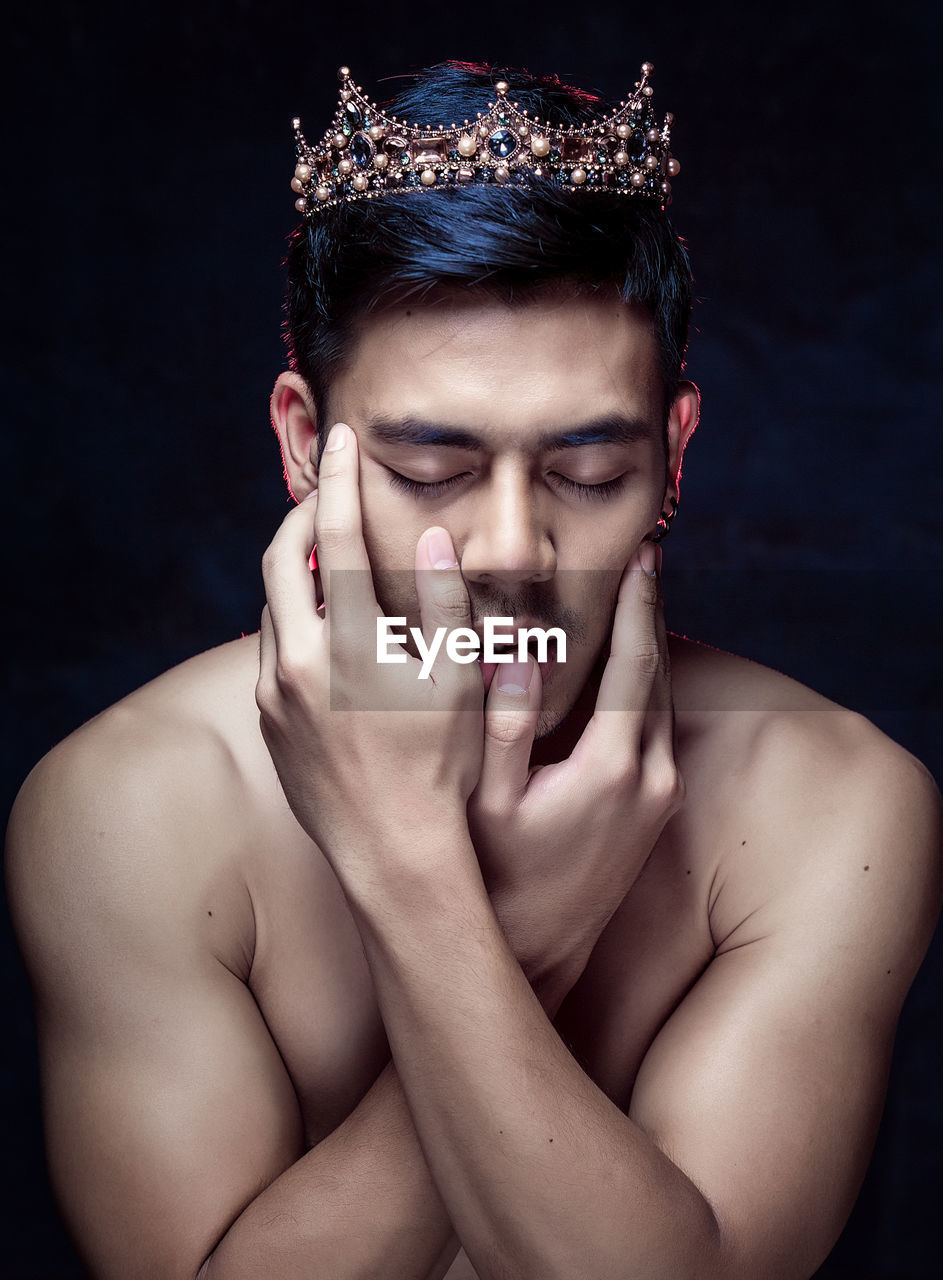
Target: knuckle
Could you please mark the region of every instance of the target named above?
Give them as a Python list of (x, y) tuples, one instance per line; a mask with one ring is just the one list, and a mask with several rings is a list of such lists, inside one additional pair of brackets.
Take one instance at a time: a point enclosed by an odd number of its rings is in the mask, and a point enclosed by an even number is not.
[(345, 547), (352, 538), (355, 532), (348, 523), (336, 514), (316, 523), (316, 536), (319, 549), (339, 549)]
[(663, 657), (661, 649), (656, 638), (649, 640), (639, 641), (634, 647), (634, 657), (640, 672), (646, 676), (653, 676), (657, 674), (663, 663)]
[(505, 820), (507, 813), (505, 805), (501, 803), (497, 796), (480, 793), (476, 793), (469, 802), (468, 812), (470, 821), (477, 832), (493, 828)]
[(257, 708), (263, 717), (267, 717), (274, 706), (276, 698), (276, 686), (266, 677), (260, 675), (255, 688), (255, 699)]
[(607, 763), (609, 776), (614, 786), (619, 789), (634, 786), (640, 777), (640, 761), (637, 754), (627, 751), (623, 753), (615, 752), (610, 754)]
[(653, 608), (658, 603), (659, 587), (657, 576), (640, 571), (635, 574), (638, 579), (637, 588), (639, 599), (647, 606)]
[(683, 800), (685, 792), (683, 778), (673, 758), (663, 756), (653, 762), (649, 775), (649, 791), (653, 798), (662, 808), (672, 811), (678, 808)]
[(275, 665), (275, 685), (277, 692), (281, 697), (297, 695), (305, 685), (308, 674), (308, 665), (301, 655), (290, 650), (286, 651), (283, 647), (278, 654)]
[(495, 712), (485, 716), (485, 737), (500, 746), (507, 746), (520, 740), (526, 731), (526, 723), (521, 721), (517, 716), (503, 712)]
[(451, 621), (461, 621), (466, 619), (469, 615), (468, 599), (463, 584), (459, 583), (443, 584), (437, 587), (433, 597), (434, 608), (439, 615)]

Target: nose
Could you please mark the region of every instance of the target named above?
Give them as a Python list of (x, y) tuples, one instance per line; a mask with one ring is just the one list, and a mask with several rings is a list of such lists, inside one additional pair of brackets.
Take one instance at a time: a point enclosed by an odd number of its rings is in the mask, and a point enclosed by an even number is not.
[(527, 582), (545, 581), (552, 577), (556, 567), (556, 553), (551, 532), (541, 514), (539, 496), (524, 464), (510, 464), (506, 466), (495, 465), (488, 485), (475, 509), (472, 526), (465, 541), (461, 556), (461, 571), (466, 578), (484, 583), (493, 582), (507, 586)]

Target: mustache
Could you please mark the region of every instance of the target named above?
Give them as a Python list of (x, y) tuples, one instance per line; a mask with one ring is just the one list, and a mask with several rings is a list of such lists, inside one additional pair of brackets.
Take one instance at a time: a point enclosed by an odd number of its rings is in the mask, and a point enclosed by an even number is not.
[[(549, 579), (526, 581), (508, 584), (495, 580), (464, 577), (472, 626), (481, 628), (486, 617), (507, 617), (545, 628), (560, 627), (573, 644), (585, 644), (604, 611), (611, 626), (621, 574), (619, 570), (566, 570), (557, 572)], [(416, 623), (415, 571), (379, 568), (370, 571), (377, 600), (387, 616), (412, 615)], [(581, 612), (564, 604), (558, 594), (563, 584), (574, 585), (568, 575), (579, 573), (578, 591), (573, 595), (585, 605)], [(338, 599), (344, 574), (361, 574), (362, 570), (333, 571), (334, 593)]]
[(586, 638), (586, 627), (582, 616), (572, 609), (563, 605), (556, 596), (551, 583), (538, 582), (521, 585), (511, 593), (496, 587), (467, 583), (473, 626), (481, 626), (486, 617), (509, 617), (513, 619), (526, 618), (530, 624), (544, 628), (557, 627), (562, 629), (570, 641), (579, 643)]

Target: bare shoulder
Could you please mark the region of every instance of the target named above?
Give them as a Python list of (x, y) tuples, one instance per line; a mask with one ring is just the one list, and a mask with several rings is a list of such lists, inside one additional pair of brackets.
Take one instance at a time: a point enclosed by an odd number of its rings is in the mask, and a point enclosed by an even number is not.
[[(820, 1265), (844, 1224), (861, 1184), (877, 1132), (900, 1010), (934, 928), (941, 898), (941, 799), (926, 769), (868, 722), (772, 670), (705, 648), (675, 641), (673, 649), (679, 756), (687, 794), (673, 838), (708, 922), (712, 955), (651, 1044), (635, 1079), (629, 1113), (700, 1187), (708, 1189), (737, 1275), (809, 1275)], [(667, 858), (665, 884), (676, 892), (678, 858)]]
[(258, 762), (254, 642), (250, 639), (201, 656), (164, 675), (90, 722), (51, 752), (30, 775), (15, 806), (8, 834), (7, 872), (14, 923), (34, 989), (50, 1174), (64, 1217), (91, 1276), (193, 1276), (243, 1207), (301, 1155), (302, 1119), (288, 1072), (249, 986), (257, 939), (250, 857), (278, 790)]
[(239, 910), (230, 872), (245, 830), (243, 822), (248, 776), (260, 766), (252, 681), (254, 640), (250, 638), (201, 655), (162, 675), (82, 726), (43, 758), (24, 783), (12, 813), (7, 834), (6, 869), (14, 920), (28, 963), (55, 952), (57, 941), (90, 948), (121, 928), (162, 928), (183, 933), (195, 929), (206, 899), (223, 894), (231, 910)]
[(738, 946), (772, 924), (800, 933), (817, 922), (822, 936), (849, 956), (871, 946), (893, 950), (898, 971), (909, 983), (929, 943), (943, 894), (943, 830), (940, 793), (924, 765), (859, 714), (839, 706), (788, 677), (750, 661), (681, 640), (673, 645), (674, 680), (678, 693), (680, 734), (688, 740), (694, 796), (708, 797), (717, 808), (718, 846), (713, 850), (716, 872), (711, 903), (713, 933), (720, 948)]

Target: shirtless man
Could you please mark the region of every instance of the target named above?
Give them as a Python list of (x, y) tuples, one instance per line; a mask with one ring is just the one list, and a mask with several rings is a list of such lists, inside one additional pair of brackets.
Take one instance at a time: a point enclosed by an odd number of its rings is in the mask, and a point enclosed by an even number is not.
[[(344, 79), (338, 140), (302, 150), (295, 181), (305, 215), (289, 257), (293, 360), (271, 397), (289, 482), (297, 502), (266, 553), (262, 632), (188, 661), (105, 712), (51, 752), (25, 784), (9, 828), (8, 875), (16, 925), (36, 991), (50, 1167), (67, 1224), (94, 1278), (427, 1277), (750, 1280), (810, 1277), (837, 1238), (861, 1183), (879, 1120), (897, 1016), (935, 923), (941, 895), (939, 798), (923, 767), (866, 722), (776, 672), (664, 634), (657, 543), (677, 500), (682, 453), (697, 420), (698, 392), (680, 378), (688, 302), (686, 262), (663, 213), (668, 131), (651, 125), (647, 69), (626, 109), (608, 122), (631, 191), (596, 191), (591, 152), (563, 157), (560, 137), (535, 125), (506, 181), (494, 175), (509, 142), (495, 113), (452, 161), (419, 159), (429, 140), (408, 134), (401, 189), (389, 175), (397, 130)], [(509, 615), (516, 625), (565, 625), (567, 661), (459, 665), (440, 653), (424, 682), (414, 652), (396, 666), (375, 661), (374, 619), (401, 615), (425, 634)], [(472, 118), (494, 95), (484, 74), (449, 67), (429, 74), (397, 110), (402, 118)], [(513, 88), (533, 116), (588, 124), (599, 105), (564, 88), (521, 79)], [(633, 111), (646, 128), (619, 132)]]

